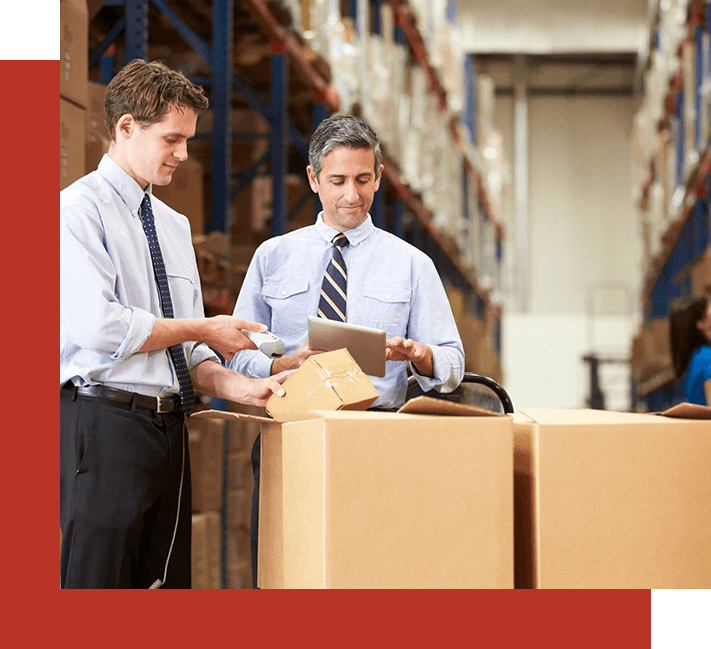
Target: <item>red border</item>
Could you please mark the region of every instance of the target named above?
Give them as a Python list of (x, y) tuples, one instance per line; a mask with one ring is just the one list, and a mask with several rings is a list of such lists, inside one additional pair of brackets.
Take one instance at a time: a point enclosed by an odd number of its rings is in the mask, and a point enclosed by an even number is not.
[(134, 593), (59, 591), (56, 530), (57, 508), (58, 404), (56, 397), (56, 366), (49, 360), (58, 312), (58, 288), (55, 281), (58, 258), (56, 171), (50, 183), (46, 155), (49, 142), (56, 141), (56, 119), (48, 119), (56, 106), (58, 62), (0, 62), (0, 71), (7, 90), (1, 109), (6, 141), (3, 183), (5, 244), (6, 312), (6, 415), (3, 484), (5, 497), (4, 580), (17, 611), (9, 621), (24, 629), (25, 637), (46, 638), (50, 643), (67, 636), (70, 622), (78, 622), (81, 636), (106, 646), (178, 641), (182, 647), (191, 642), (219, 639), (229, 643), (289, 641), (400, 646), (406, 643), (419, 646), (458, 642), (470, 645), (505, 647), (537, 642), (549, 647), (622, 647), (630, 649), (650, 647), (650, 591), (347, 591), (303, 593), (258, 591), (213, 591)]

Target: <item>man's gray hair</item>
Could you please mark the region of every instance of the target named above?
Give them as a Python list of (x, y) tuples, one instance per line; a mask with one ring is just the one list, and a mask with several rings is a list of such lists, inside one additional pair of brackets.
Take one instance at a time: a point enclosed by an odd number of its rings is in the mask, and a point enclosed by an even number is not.
[(349, 115), (336, 115), (328, 118), (321, 122), (311, 137), (309, 148), (309, 163), (317, 179), (321, 171), (323, 158), (335, 149), (343, 146), (353, 149), (359, 149), (364, 148), (374, 150), (374, 170), (377, 175), (381, 162), (381, 147), (377, 134), (368, 124), (356, 117)]

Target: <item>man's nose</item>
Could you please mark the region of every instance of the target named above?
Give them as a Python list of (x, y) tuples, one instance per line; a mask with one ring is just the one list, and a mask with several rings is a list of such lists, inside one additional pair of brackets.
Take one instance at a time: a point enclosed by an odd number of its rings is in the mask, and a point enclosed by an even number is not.
[(181, 162), (187, 160), (188, 157), (187, 142), (181, 142), (177, 147), (173, 155)]
[(356, 187), (355, 182), (346, 182), (346, 189), (344, 198), (350, 203), (354, 203), (358, 202), (358, 193)]

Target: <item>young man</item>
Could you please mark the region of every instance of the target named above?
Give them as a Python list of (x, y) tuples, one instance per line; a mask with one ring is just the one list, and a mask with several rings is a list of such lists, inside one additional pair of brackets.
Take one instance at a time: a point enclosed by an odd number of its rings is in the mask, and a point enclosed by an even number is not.
[[(423, 391), (453, 391), (461, 381), (464, 369), (463, 348), (443, 285), (430, 258), (403, 240), (374, 226), (368, 212), (380, 183), (382, 169), (379, 139), (371, 127), (353, 116), (334, 116), (321, 123), (311, 138), (307, 171), (310, 187), (318, 194), (324, 209), (315, 224), (267, 241), (255, 251), (234, 311), (265, 324), (286, 343), (286, 355), (273, 361), (248, 349), (237, 353), (229, 366), (251, 377), (266, 377), (282, 370), (298, 368), (309, 356), (320, 352), (308, 348), (308, 317), (318, 315), (387, 331), (386, 358), (390, 362), (384, 378), (370, 377), (380, 395), (373, 408), (396, 409), (405, 401), (407, 382), (407, 363)], [(252, 455), (255, 478), (251, 528), (253, 578), (256, 586), (256, 570), (260, 440), (256, 440)], [(324, 291), (332, 297), (321, 299), (324, 277), (333, 257), (336, 264)], [(339, 304), (339, 295), (345, 302), (345, 314)]]
[(255, 381), (223, 367), (210, 346), (230, 360), (238, 350), (255, 347), (240, 330), (264, 331), (265, 326), (228, 315), (205, 319), (188, 219), (152, 196), (151, 185), (168, 185), (177, 166), (187, 158), (187, 140), (194, 135), (197, 118), (208, 106), (203, 91), (181, 74), (157, 62), (131, 61), (109, 83), (105, 97), (105, 117), (112, 144), (97, 169), (60, 192), (60, 515), (62, 532), (61, 585), (65, 588), (190, 588), (191, 488), (186, 423), (196, 391), (243, 403), (263, 405), (272, 393), (283, 394), (284, 374)]

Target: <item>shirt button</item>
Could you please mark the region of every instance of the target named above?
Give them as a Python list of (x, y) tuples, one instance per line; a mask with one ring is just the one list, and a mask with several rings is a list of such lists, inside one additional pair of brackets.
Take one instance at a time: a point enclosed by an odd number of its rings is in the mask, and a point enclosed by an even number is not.
[(386, 299), (390, 299), (390, 294), (387, 294), (386, 297)]
[(286, 295), (286, 291), (284, 289), (281, 293), (282, 295)]

